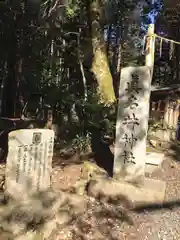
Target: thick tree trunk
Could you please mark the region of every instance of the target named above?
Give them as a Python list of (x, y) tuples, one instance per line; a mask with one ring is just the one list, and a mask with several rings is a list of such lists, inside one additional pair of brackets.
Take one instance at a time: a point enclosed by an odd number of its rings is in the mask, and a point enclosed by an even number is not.
[(113, 87), (113, 81), (108, 62), (108, 59), (106, 53), (106, 48), (104, 40), (104, 35), (100, 22), (102, 18), (101, 17), (101, 13), (102, 7), (99, 0), (93, 0), (88, 4), (89, 16), (89, 23), (91, 28), (92, 46), (93, 53), (92, 66), (92, 71), (95, 76), (98, 83), (98, 92), (100, 97), (100, 101), (106, 105), (110, 105), (116, 101), (115, 95)]

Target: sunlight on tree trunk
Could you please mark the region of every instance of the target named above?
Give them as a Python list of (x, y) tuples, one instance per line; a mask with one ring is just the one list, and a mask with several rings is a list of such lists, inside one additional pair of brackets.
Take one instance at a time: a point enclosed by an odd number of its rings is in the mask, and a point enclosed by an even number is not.
[(113, 81), (109, 66), (107, 57), (106, 53), (106, 49), (103, 34), (103, 32), (100, 25), (102, 6), (100, 6), (99, 0), (93, 0), (89, 5), (89, 13), (91, 30), (92, 42), (93, 57), (92, 64), (92, 71), (94, 74), (98, 83), (98, 92), (100, 97), (100, 101), (106, 105), (110, 105), (116, 101), (115, 95), (113, 87)]

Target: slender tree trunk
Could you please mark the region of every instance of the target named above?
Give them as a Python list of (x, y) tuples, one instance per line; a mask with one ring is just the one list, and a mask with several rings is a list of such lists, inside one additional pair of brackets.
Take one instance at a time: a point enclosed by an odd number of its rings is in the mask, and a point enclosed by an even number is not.
[(113, 61), (114, 71), (114, 83), (113, 81), (116, 97), (118, 97), (119, 93), (120, 76), (121, 72), (121, 64), (122, 56), (121, 58), (122, 52), (122, 42), (123, 24), (121, 10), (121, 4), (119, 0), (116, 7), (118, 8), (115, 15), (116, 34), (116, 43), (114, 47), (114, 57)]
[(112, 25), (111, 23), (108, 27), (107, 32), (107, 54), (109, 58), (110, 47), (111, 45), (111, 37), (112, 29)]
[[(14, 117), (14, 102), (16, 98), (16, 86), (17, 88), (16, 81), (16, 75), (15, 71), (16, 59), (16, 44), (15, 25), (17, 24), (13, 24), (14, 26), (14, 27), (12, 26), (11, 30), (11, 34), (9, 34), (10, 39), (9, 44), (9, 52), (7, 62), (7, 69), (8, 73), (7, 77), (7, 81), (5, 85), (5, 87), (4, 100), (6, 104), (5, 108), (3, 110), (3, 115), (7, 117)], [(16, 21), (15, 19), (14, 22)]]
[(121, 37), (120, 26), (117, 26), (116, 33), (116, 43), (114, 47), (114, 56), (113, 61), (112, 63), (114, 67), (113, 72), (114, 79), (113, 83), (115, 91), (116, 97), (118, 97), (118, 92), (120, 80), (121, 64), (121, 52), (122, 54)]
[(0, 115), (2, 115), (3, 111), (3, 107), (4, 103), (3, 98), (4, 100), (4, 89), (7, 73), (7, 60), (4, 61), (4, 65), (3, 68), (4, 66), (4, 71), (2, 72), (1, 79), (0, 94)]
[[(176, 83), (180, 82), (179, 81), (179, 61), (180, 63), (179, 58), (179, 45), (175, 45), (175, 51), (176, 65)], [(178, 28), (176, 35), (177, 33), (177, 38), (176, 36), (177, 41), (178, 41), (180, 34), (179, 35), (180, 32)]]

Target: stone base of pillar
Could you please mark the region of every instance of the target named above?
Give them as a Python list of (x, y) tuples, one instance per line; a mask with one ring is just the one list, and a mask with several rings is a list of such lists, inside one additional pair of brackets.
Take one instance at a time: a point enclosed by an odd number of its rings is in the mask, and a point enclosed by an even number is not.
[(147, 178), (144, 178), (144, 180), (141, 185), (134, 185), (126, 182), (114, 180), (101, 180), (92, 181), (92, 185), (91, 183), (89, 183), (88, 190), (88, 195), (92, 197), (99, 198), (100, 195), (102, 199), (102, 200), (110, 202), (111, 201), (115, 201), (119, 202), (120, 205), (121, 203), (121, 199), (125, 205), (131, 207), (131, 208), (135, 208), (139, 206), (153, 204), (162, 204), (164, 201), (166, 187), (166, 183), (164, 181), (151, 179)]

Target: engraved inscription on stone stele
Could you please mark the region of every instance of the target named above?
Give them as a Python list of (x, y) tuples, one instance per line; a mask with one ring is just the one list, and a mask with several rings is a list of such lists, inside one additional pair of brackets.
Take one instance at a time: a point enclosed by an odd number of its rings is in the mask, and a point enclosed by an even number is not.
[(9, 134), (8, 147), (9, 148), (6, 167), (6, 189), (8, 193), (18, 196), (16, 195), (23, 194), (28, 195), (32, 193), (40, 190), (44, 190), (50, 187), (50, 179), (52, 167), (52, 162), (54, 143), (54, 134), (53, 130), (45, 129), (26, 129), (14, 131)]
[(147, 67), (129, 67), (122, 69), (120, 85), (119, 92), (119, 100), (118, 113), (116, 127), (116, 136), (114, 166), (114, 173), (116, 174), (121, 173), (125, 179), (130, 180), (137, 177), (138, 178), (144, 175), (145, 166), (146, 146), (146, 139), (148, 124), (149, 106), (150, 88), (151, 80), (149, 70)]

